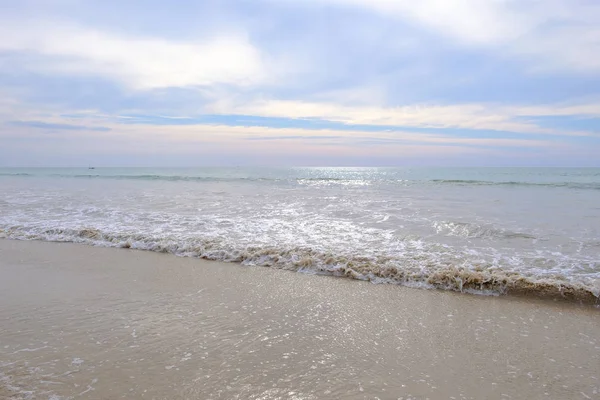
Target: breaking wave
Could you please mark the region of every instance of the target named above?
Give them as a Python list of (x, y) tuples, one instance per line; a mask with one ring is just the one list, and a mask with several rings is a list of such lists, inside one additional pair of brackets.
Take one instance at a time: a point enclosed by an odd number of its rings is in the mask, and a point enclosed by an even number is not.
[(505, 294), (567, 300), (593, 304), (598, 304), (600, 300), (600, 288), (595, 279), (574, 281), (560, 274), (539, 274), (504, 270), (496, 265), (480, 263), (466, 263), (451, 257), (435, 261), (416, 255), (413, 264), (391, 256), (362, 256), (334, 254), (303, 247), (287, 247), (249, 246), (236, 248), (219, 238), (181, 238), (130, 233), (112, 233), (92, 228), (76, 229), (40, 229), (15, 226), (0, 230), (0, 238), (83, 243), (89, 245), (137, 249), (190, 257), (268, 267), (307, 273), (345, 277), (358, 280), (477, 294), (496, 295)]
[(503, 239), (526, 239), (533, 240), (538, 239), (535, 235), (519, 232), (515, 232), (508, 230), (497, 228), (490, 225), (481, 225), (470, 223), (446, 221), (437, 221), (432, 224), (438, 234), (442, 234), (467, 238), (473, 238), (494, 239), (498, 238)]

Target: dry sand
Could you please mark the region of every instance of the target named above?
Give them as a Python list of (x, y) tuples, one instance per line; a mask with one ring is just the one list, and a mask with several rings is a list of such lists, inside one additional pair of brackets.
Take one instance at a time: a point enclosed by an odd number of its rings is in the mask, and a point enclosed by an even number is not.
[(592, 307), (512, 298), (485, 297), (398, 287), (183, 258), (147, 252), (89, 247), (81, 245), (0, 240), (0, 398), (19, 399), (374, 399), (600, 399), (600, 309)]

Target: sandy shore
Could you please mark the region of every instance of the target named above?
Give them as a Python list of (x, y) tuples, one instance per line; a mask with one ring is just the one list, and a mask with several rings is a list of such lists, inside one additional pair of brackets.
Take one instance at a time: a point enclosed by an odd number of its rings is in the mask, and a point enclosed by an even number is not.
[(88, 247), (83, 245), (0, 240), (0, 398), (14, 399), (322, 399), (600, 399), (600, 310), (592, 307), (531, 300), (475, 296), (391, 286), (190, 259), (139, 251)]

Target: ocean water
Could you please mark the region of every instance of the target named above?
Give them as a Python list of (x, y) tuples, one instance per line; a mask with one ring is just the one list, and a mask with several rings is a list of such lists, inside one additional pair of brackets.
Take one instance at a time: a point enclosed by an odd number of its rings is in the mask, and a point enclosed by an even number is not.
[(482, 294), (521, 294), (598, 302), (600, 291), (600, 168), (230, 168), (180, 169), (122, 168), (74, 169), (0, 169), (0, 237), (16, 239), (77, 242), (100, 246), (124, 247), (317, 274), (327, 274), (377, 282)]

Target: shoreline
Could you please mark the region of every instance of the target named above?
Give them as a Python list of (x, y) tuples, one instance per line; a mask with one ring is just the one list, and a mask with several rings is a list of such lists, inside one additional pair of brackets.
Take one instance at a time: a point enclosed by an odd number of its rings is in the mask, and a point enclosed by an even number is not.
[(506, 298), (540, 299), (545, 301), (583, 304), (594, 307), (600, 307), (600, 288), (597, 283), (592, 287), (566, 281), (546, 279), (536, 279), (513, 272), (474, 270), (452, 267), (435, 271), (428, 275), (420, 276), (413, 276), (406, 272), (393, 267), (380, 268), (369, 262), (340, 259), (349, 264), (341, 269), (331, 270), (313, 266), (311, 261), (306, 261), (306, 257), (311, 258), (312, 254), (305, 255), (305, 259), (299, 261), (254, 263), (255, 257), (259, 260), (265, 256), (286, 259), (279, 254), (271, 252), (267, 249), (259, 249), (244, 255), (238, 255), (230, 259), (220, 259), (214, 256), (204, 254), (196, 249), (178, 249), (179, 245), (171, 243), (161, 244), (152, 243), (149, 248), (137, 243), (135, 239), (125, 236), (108, 236), (100, 231), (92, 229), (83, 229), (70, 238), (52, 239), (53, 234), (48, 233), (49, 237), (37, 236), (29, 234), (14, 234), (0, 229), (0, 240), (12, 240), (57, 243), (68, 243), (103, 248), (131, 249), (207, 261), (242, 265), (249, 260), (252, 267), (261, 267), (322, 276), (343, 277), (352, 280), (412, 288), (443, 291), (480, 296), (496, 296)]
[(18, 399), (192, 398), (270, 399), (285, 398), (311, 399), (324, 398), (372, 399), (423, 398), (435, 399), (522, 398), (595, 398), (600, 392), (600, 342), (597, 338), (600, 316), (596, 309), (582, 305), (505, 297), (467, 296), (454, 292), (422, 290), (277, 271), (148, 252), (86, 246), (77, 244), (0, 240), (0, 396)]

